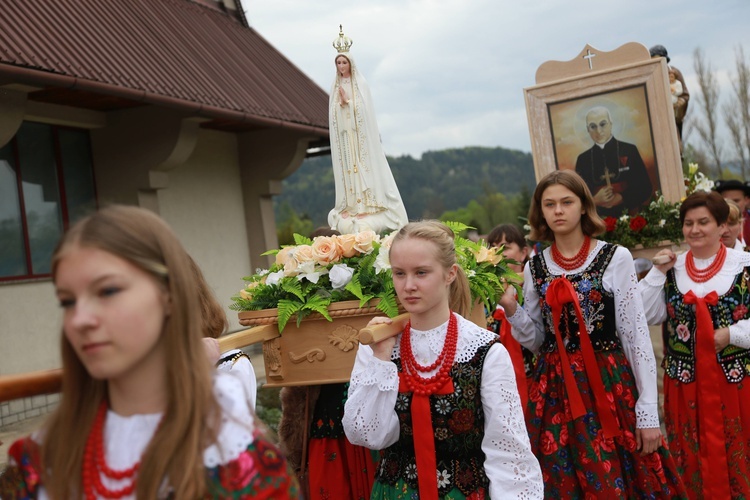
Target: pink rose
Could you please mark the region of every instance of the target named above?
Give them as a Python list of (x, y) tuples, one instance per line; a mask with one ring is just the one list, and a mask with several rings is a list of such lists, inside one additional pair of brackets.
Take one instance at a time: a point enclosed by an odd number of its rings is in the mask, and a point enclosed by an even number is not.
[(355, 235), (351, 234), (343, 234), (345, 235), (334, 236), (336, 243), (338, 247), (339, 254), (346, 258), (350, 258), (357, 254), (357, 251), (355, 247), (356, 240)]
[(284, 266), (292, 256), (296, 248), (292, 246), (288, 246), (281, 249), (276, 255), (275, 263), (281, 266)]
[(299, 265), (295, 258), (290, 258), (284, 265), (284, 276), (293, 276), (298, 273), (298, 269), (297, 269)]
[(688, 328), (685, 324), (678, 324), (676, 331), (677, 337), (683, 342), (687, 342), (690, 338), (690, 332)]
[(301, 245), (295, 248), (294, 257), (298, 264), (302, 264), (313, 261), (314, 259), (312, 246), (308, 245)]
[(382, 239), (381, 243), (381, 247), (386, 247), (384, 248), (390, 249), (390, 248), (395, 237), (398, 232), (399, 231), (393, 231), (388, 235), (384, 238)]
[(313, 242), (312, 247), (312, 254), (315, 261), (321, 265), (326, 266), (331, 263), (340, 260), (340, 256), (336, 242), (332, 237), (321, 236), (316, 238)]
[(376, 240), (377, 236), (375, 232), (370, 230), (366, 230), (355, 234), (355, 249), (363, 254), (369, 254), (374, 249), (373, 244)]

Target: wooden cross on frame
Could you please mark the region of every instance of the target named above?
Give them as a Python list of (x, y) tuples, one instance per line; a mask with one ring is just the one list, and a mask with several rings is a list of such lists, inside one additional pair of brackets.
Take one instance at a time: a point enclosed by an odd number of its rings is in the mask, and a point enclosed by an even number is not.
[(583, 60), (584, 59), (588, 60), (589, 68), (589, 69), (593, 69), (593, 63), (592, 61), (593, 57), (597, 57), (595, 53), (591, 53), (591, 49), (587, 49), (587, 55), (583, 56)]

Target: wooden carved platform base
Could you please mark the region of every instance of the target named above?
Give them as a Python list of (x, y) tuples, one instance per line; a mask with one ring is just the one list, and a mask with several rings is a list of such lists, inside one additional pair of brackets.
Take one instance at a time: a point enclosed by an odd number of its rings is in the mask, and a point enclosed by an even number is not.
[[(266, 374), (266, 386), (271, 387), (314, 385), (348, 382), (359, 345), (359, 333), (373, 317), (384, 315), (374, 306), (359, 309), (359, 301), (345, 301), (331, 304), (328, 311), (333, 318), (333, 323), (316, 314), (305, 318), (298, 328), (294, 319), (288, 322), (282, 334), (279, 334), (276, 323), (277, 309), (239, 312), (240, 323), (246, 326), (257, 325), (250, 329), (219, 340), (222, 350), (247, 346), (262, 341), (264, 362)], [(484, 328), (486, 324), (482, 305), (477, 305), (469, 319)]]
[(258, 340), (263, 340), (263, 352), (266, 375), (266, 387), (326, 384), (344, 382), (349, 380), (359, 343), (359, 330), (365, 327), (372, 317), (384, 315), (374, 306), (359, 309), (359, 301), (346, 301), (332, 304), (329, 308), (333, 323), (316, 314), (304, 319), (298, 329), (295, 320), (290, 320), (283, 332), (280, 336), (275, 321), (277, 313), (275, 309), (239, 313), (240, 322), (244, 325), (266, 325), (262, 328), (268, 333)]

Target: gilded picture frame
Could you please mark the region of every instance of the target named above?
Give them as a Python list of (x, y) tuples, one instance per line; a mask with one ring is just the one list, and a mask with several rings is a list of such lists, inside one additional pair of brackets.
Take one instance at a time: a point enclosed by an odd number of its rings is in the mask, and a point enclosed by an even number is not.
[[(610, 122), (611, 134), (623, 152), (618, 153), (622, 164), (606, 167), (606, 178), (598, 165), (595, 179), (604, 179), (613, 186), (618, 185), (615, 178), (619, 167), (626, 179), (628, 171), (643, 167), (633, 158), (640, 155), (651, 185), (651, 194), (646, 201), (641, 201), (643, 194), (630, 194), (640, 182), (623, 183), (622, 197), (638, 197), (631, 211), (637, 210), (636, 205), (647, 203), (655, 192), (660, 191), (667, 201), (680, 201), (685, 193), (681, 160), (668, 81), (666, 61), (662, 58), (650, 59), (647, 48), (633, 43), (609, 53), (597, 52), (601, 69), (597, 70), (592, 60), (593, 47), (587, 46), (578, 57), (568, 62), (551, 61), (542, 65), (537, 73), (537, 85), (524, 89), (536, 180), (557, 169), (577, 169), (585, 171), (597, 152), (594, 134), (586, 127), (595, 127), (599, 120), (604, 124), (606, 120), (595, 113), (605, 110)], [(596, 188), (589, 182), (594, 182), (583, 175), (594, 195)], [(622, 48), (627, 48), (623, 57)]]

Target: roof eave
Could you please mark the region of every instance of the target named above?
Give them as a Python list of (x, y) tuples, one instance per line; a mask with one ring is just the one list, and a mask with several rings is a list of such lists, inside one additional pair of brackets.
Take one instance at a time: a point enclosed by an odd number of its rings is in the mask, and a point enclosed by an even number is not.
[(204, 117), (212, 119), (231, 120), (239, 123), (272, 128), (281, 128), (293, 131), (324, 137), (329, 137), (329, 129), (312, 125), (286, 121), (280, 119), (256, 115), (246, 112), (216, 107), (144, 91), (65, 75), (6, 64), (0, 64), (0, 76), (20, 83), (41, 86), (48, 86), (85, 91), (127, 99), (132, 101), (175, 109), (185, 112), (190, 116)]

